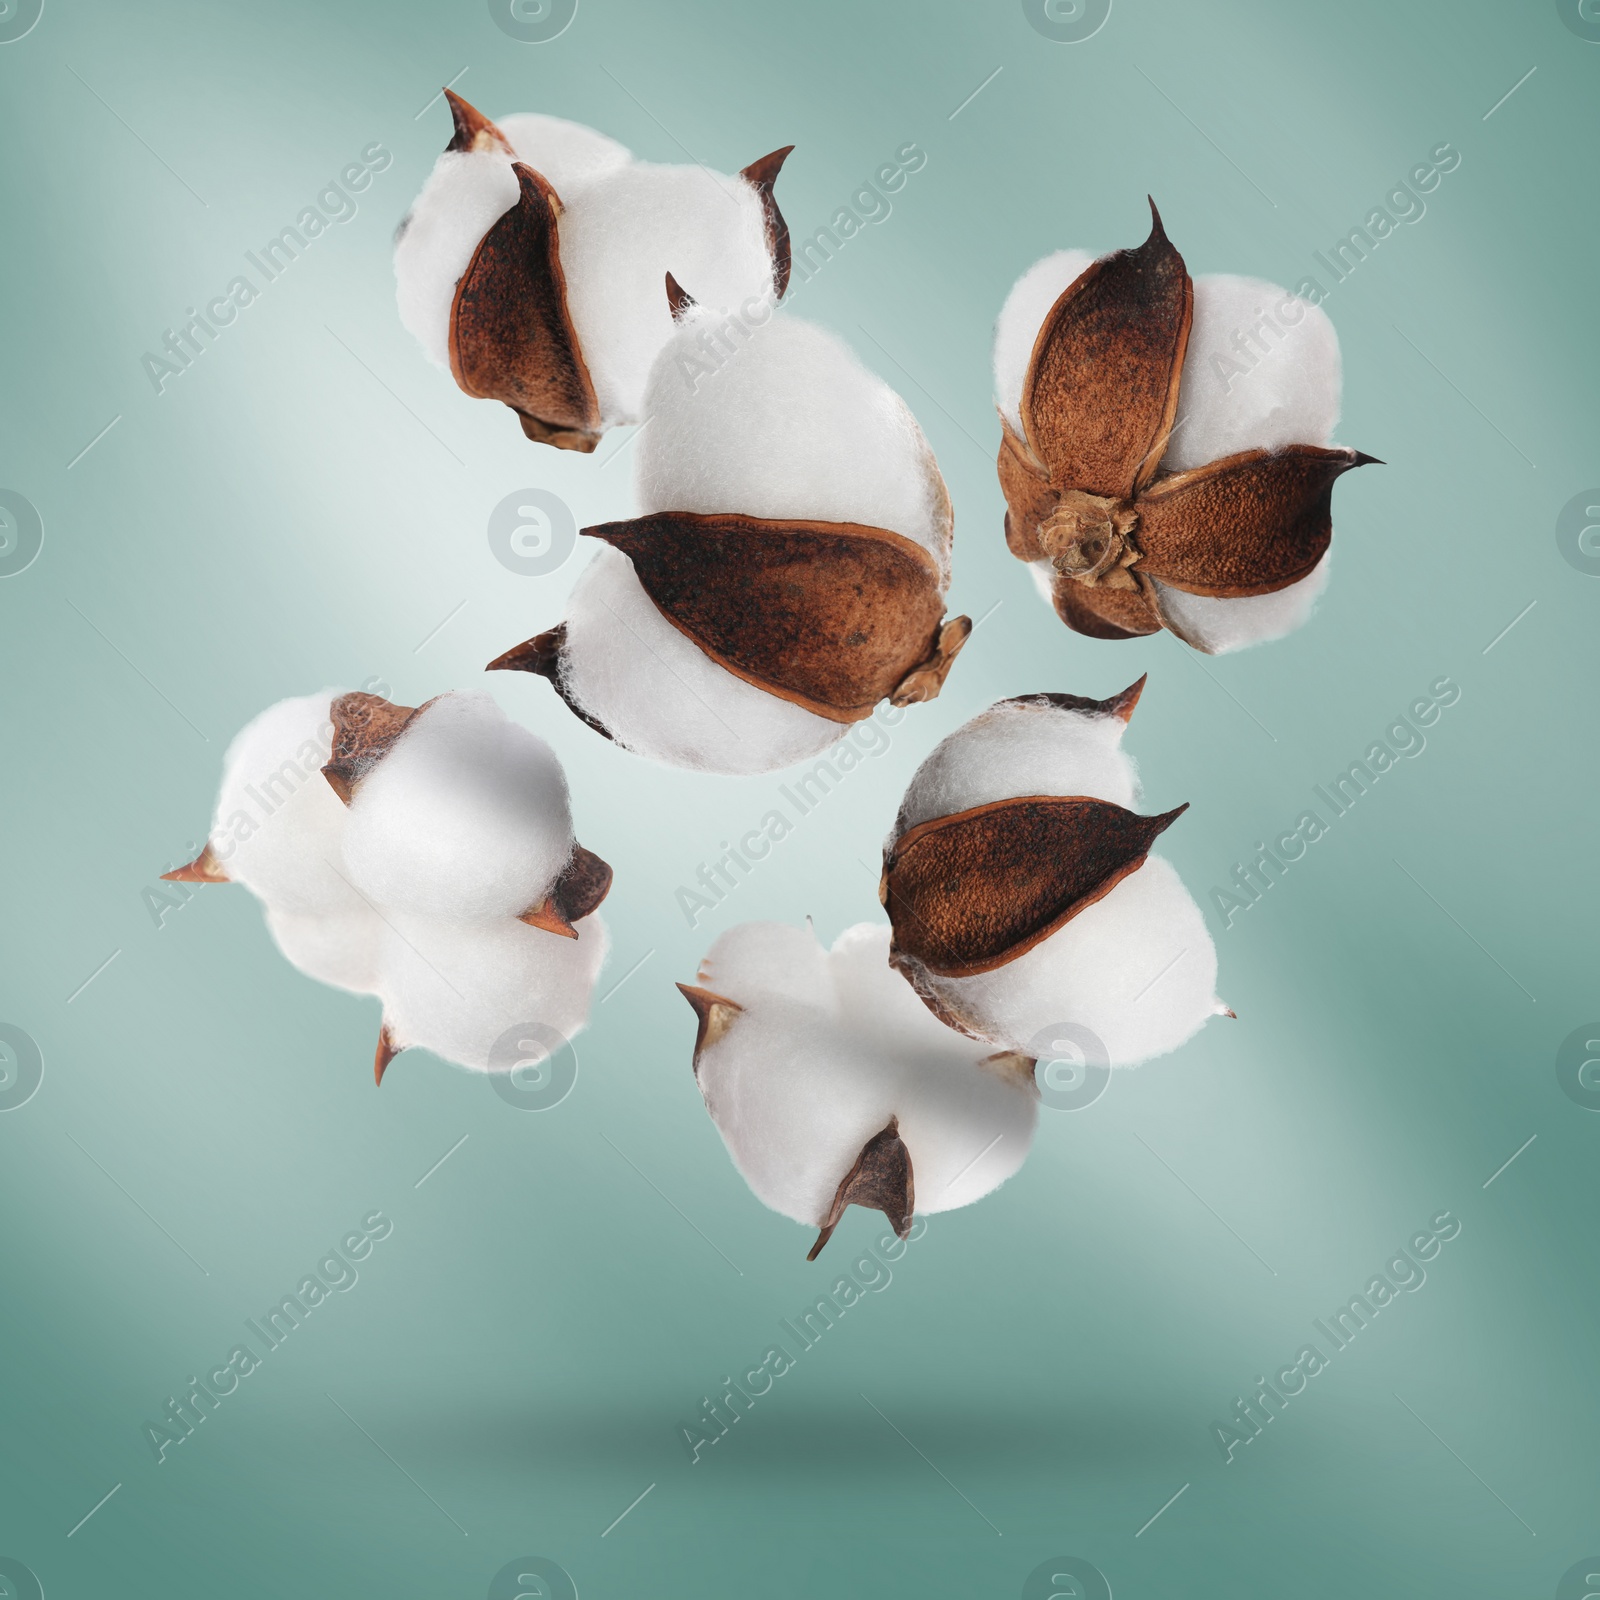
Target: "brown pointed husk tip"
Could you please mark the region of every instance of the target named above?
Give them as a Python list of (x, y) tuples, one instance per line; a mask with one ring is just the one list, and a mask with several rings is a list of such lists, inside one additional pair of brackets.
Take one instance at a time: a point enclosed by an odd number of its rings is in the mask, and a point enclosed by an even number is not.
[(447, 87), (442, 91), (451, 112), (454, 129), (447, 151), (456, 153), (477, 152), (497, 149), (507, 154), (514, 154), (512, 146), (495, 124), (464, 99)]
[(693, 1054), (693, 1065), (697, 1077), (701, 1054), (721, 1040), (744, 1009), (738, 1003), (705, 987), (678, 983), (677, 988), (694, 1010), (697, 1021), (697, 1031)]
[(665, 287), (669, 310), (675, 322), (681, 320), (683, 315), (699, 303), (678, 282), (669, 270), (665, 275)]
[(191, 862), (161, 875), (163, 881), (205, 883), (226, 883), (230, 881), (209, 840), (201, 853)]
[(549, 894), (542, 901), (520, 914), (517, 919), (526, 925), (573, 939), (580, 938), (575, 923), (594, 912), (607, 896), (613, 881), (613, 869), (600, 856), (575, 843), (573, 853)]
[(886, 1126), (865, 1143), (857, 1159), (841, 1181), (826, 1214), (819, 1221), (820, 1234), (805, 1258), (813, 1262), (831, 1237), (849, 1204), (882, 1211), (898, 1237), (904, 1240), (909, 1233), (914, 1213), (914, 1176), (910, 1153), (898, 1133), (898, 1117), (891, 1116)]
[(381, 1025), (374, 1058), (374, 1079), (377, 1086), (381, 1087), (384, 1076), (390, 1064), (406, 1047), (397, 1043), (387, 1022)]

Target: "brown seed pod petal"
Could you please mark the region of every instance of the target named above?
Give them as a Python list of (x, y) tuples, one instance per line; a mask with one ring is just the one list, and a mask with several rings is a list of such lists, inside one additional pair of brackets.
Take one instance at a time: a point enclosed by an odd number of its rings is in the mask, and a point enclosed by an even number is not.
[(1057, 709), (1073, 711), (1089, 715), (1114, 716), (1126, 724), (1130, 721), (1147, 681), (1146, 673), (1124, 690), (1104, 700), (1057, 692), (1038, 692), (1001, 701), (1001, 705), (1025, 705), (1045, 703)]
[(853, 1204), (882, 1211), (899, 1238), (905, 1239), (909, 1233), (914, 1210), (914, 1175), (909, 1151), (899, 1136), (897, 1118), (891, 1117), (885, 1128), (866, 1142), (852, 1168), (841, 1181), (826, 1215), (819, 1222), (821, 1233), (805, 1259), (814, 1261), (834, 1232), (847, 1206)]
[(781, 299), (787, 290), (791, 271), (791, 250), (789, 230), (775, 199), (775, 181), (787, 156), (795, 148), (791, 145), (775, 151), (742, 169), (740, 175), (755, 187), (760, 197), (766, 221), (768, 247), (772, 260), (776, 296)]
[(496, 150), (515, 156), (512, 146), (495, 124), (470, 104), (447, 87), (442, 91), (449, 105), (454, 123), (454, 134), (446, 149), (451, 152), (480, 152), (488, 150)]
[(190, 863), (161, 875), (163, 881), (207, 883), (226, 883), (230, 881), (209, 841), (201, 853)]
[(931, 698), (963, 637), (940, 628), (943, 606), (936, 563), (920, 545), (891, 531), (861, 525), (669, 512), (581, 530), (628, 554), (644, 590), (663, 615), (711, 658), (747, 682), (831, 720), (848, 724), (869, 717), (874, 706), (923, 669), (913, 688)]
[(580, 937), (574, 924), (597, 909), (607, 896), (613, 880), (613, 869), (599, 856), (579, 845), (575, 845), (573, 854), (547, 898), (538, 905), (520, 914), (518, 920), (528, 925), (574, 939)]
[(450, 363), (458, 385), (471, 396), (501, 400), (518, 413), (526, 437), (561, 448), (591, 452), (599, 441), (601, 418), (593, 384), (567, 308), (565, 278), (558, 251), (559, 198), (547, 180), (520, 162), (512, 167), (520, 184), (520, 201), (492, 224), (457, 286), (450, 325)]
[(886, 904), (894, 931), (890, 961), (898, 966), (906, 957), (939, 976), (964, 977), (995, 970), (1026, 953), (1142, 865), (1153, 842), (1187, 807), (1149, 818), (1098, 798), (1029, 796), (992, 803), (914, 826), (886, 850)]
[(535, 636), (499, 656), (486, 665), (485, 671), (510, 670), (524, 671), (546, 678), (573, 714), (608, 740), (615, 738), (605, 725), (582, 709), (571, 697), (564, 686), (562, 671), (562, 659), (566, 636), (566, 623), (561, 623), (555, 628)]
[(676, 986), (694, 1010), (697, 1018), (697, 1032), (693, 1058), (696, 1077), (702, 1052), (719, 1042), (744, 1008), (737, 1003), (706, 988), (680, 983)]
[(1002, 441), (997, 463), (1000, 485), (1007, 504), (1005, 530), (1008, 547), (1018, 559), (1029, 562), (1043, 559), (1046, 553), (1039, 541), (1039, 530), (1056, 508), (1058, 492), (1050, 486), (1048, 473), (1022, 438), (1016, 434), (1002, 416)]
[(1052, 584), (1052, 600), (1058, 616), (1073, 630), (1086, 636), (1104, 639), (1125, 639), (1144, 636), (1161, 631), (1162, 622), (1143, 590), (1112, 588), (1102, 585), (1091, 588), (1074, 579), (1058, 574)]
[(385, 1073), (392, 1060), (407, 1047), (397, 1042), (388, 1025), (385, 1021), (381, 1026), (374, 1059), (374, 1070), (375, 1084), (380, 1087)]
[(1048, 469), (1053, 485), (1129, 501), (1157, 470), (1176, 413), (1179, 383), (1192, 317), (1192, 285), (1181, 256), (1168, 240), (1152, 200), (1152, 230), (1145, 244), (1093, 263), (1058, 299), (1037, 335), (1023, 389), (1021, 415), (1029, 446)]
[(1343, 472), (1376, 460), (1353, 450), (1294, 445), (1277, 452), (1248, 451), (1157, 480), (1138, 500), (1139, 572), (1190, 593), (1227, 598), (1273, 593), (1307, 576), (1322, 558), (1331, 540), (1331, 493), (1334, 482)]
[(320, 769), (332, 788), (348, 807), (358, 784), (391, 747), (421, 709), (396, 705), (377, 695), (353, 691), (333, 699), (329, 712), (335, 730), (330, 761)]

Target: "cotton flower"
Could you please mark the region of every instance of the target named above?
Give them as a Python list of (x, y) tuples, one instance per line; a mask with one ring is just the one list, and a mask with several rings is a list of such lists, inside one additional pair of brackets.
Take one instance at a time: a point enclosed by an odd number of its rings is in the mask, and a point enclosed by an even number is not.
[(527, 438), (565, 448), (591, 452), (606, 427), (639, 420), (644, 384), (653, 359), (673, 328), (660, 288), (667, 270), (692, 274), (706, 300), (729, 311), (772, 301), (783, 294), (789, 274), (789, 236), (773, 194), (787, 147), (731, 176), (700, 167), (635, 162), (625, 147), (583, 126), (529, 113), (506, 118), (497, 126), (447, 89), (456, 131), (396, 238), (395, 263), (400, 319), (469, 395), (500, 400), (517, 412)]
[(971, 1204), (1019, 1170), (1031, 1143), (1038, 1109), (1031, 1061), (976, 1044), (938, 1023), (889, 969), (887, 928), (866, 925), (850, 928), (826, 951), (810, 931), (772, 922), (738, 926), (718, 939), (701, 965), (697, 986), (679, 985), (700, 1019), (693, 1066), (706, 1106), (742, 1176), (764, 1205), (820, 1232), (809, 1258), (820, 1252), (850, 1203), (881, 1210), (903, 1238), (915, 1211), (927, 1214)]
[(1120, 743), (1145, 680), (1105, 702), (1068, 695), (1033, 695), (998, 703), (946, 738), (915, 774), (885, 847), (882, 895), (895, 931), (890, 960), (935, 1015), (952, 1027), (999, 1048), (1037, 1056), (1059, 1028), (1086, 1030), (1101, 1042), (1112, 1066), (1129, 1066), (1179, 1047), (1212, 1015), (1227, 1010), (1215, 997), (1216, 954), (1199, 909), (1168, 861), (1148, 853), (1152, 842), (1185, 808), (1146, 818), (1130, 809), (1140, 801), (1137, 774)]
[(1152, 206), (1153, 228), (1145, 245), (1096, 260), (1079, 250), (1062, 251), (1037, 263), (1016, 283), (997, 321), (993, 369), (1003, 432), (998, 471), (1008, 505), (1006, 538), (1069, 627), (1097, 638), (1127, 638), (1169, 629), (1197, 649), (1216, 654), (1280, 636), (1305, 622), (1326, 581), (1333, 483), (1340, 474), (1375, 458), (1330, 445), (1340, 403), (1340, 355), (1332, 325), (1320, 309), (1261, 279), (1221, 275), (1191, 280)]
[(548, 744), (506, 718), (487, 695), (446, 694), (414, 709), (365, 693), (326, 693), (280, 703), (258, 716), (230, 744), (210, 839), (197, 861), (165, 876), (183, 881), (244, 883), (264, 904), (269, 929), (285, 956), (303, 972), (331, 985), (381, 997), (385, 1009), (375, 1066), (377, 1080), (398, 1051), (419, 1045), (476, 1070), (509, 1071), (518, 1058), (498, 1059), (494, 1046), (509, 1029), (542, 1027), (568, 1038), (583, 1026), (607, 941), (595, 911), (610, 887), (611, 868), (574, 839), (566, 780)]
[(545, 676), (582, 720), (639, 754), (670, 764), (735, 775), (770, 771), (824, 751), (885, 698), (899, 705), (934, 697), (971, 628), (967, 618), (944, 619), (952, 534), (949, 499), (927, 442), (905, 403), (830, 333), (782, 314), (754, 323), (725, 317), (677, 292), (678, 324), (652, 369), (635, 457), (640, 518), (583, 530), (606, 545), (572, 590), (565, 621), (490, 663)]

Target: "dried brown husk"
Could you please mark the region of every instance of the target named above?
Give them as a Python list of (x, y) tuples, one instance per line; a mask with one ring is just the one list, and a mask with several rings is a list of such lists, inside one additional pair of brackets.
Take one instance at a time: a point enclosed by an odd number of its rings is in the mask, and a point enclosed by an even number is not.
[[(452, 374), (463, 391), (475, 397), (499, 400), (516, 412), (526, 437), (533, 441), (585, 453), (594, 451), (604, 427), (593, 380), (569, 310), (565, 275), (559, 252), (559, 226), (564, 207), (555, 187), (531, 166), (514, 161), (519, 200), (489, 228), (459, 281), (451, 311), (449, 349)], [(778, 297), (785, 293), (790, 273), (790, 236), (775, 197), (774, 185), (790, 146), (767, 155), (740, 172), (759, 194)], [(514, 150), (501, 131), (471, 105), (447, 90), (455, 126), (449, 151)]]
[(702, 1053), (716, 1044), (724, 1037), (738, 1015), (745, 1009), (736, 1002), (705, 987), (680, 983), (676, 986), (694, 1010), (697, 1020), (697, 1032), (693, 1055), (693, 1067), (697, 1081)]
[(231, 882), (209, 840), (199, 855), (191, 862), (161, 875), (163, 881), (186, 882), (215, 884)]
[(994, 802), (913, 826), (886, 848), (881, 896), (893, 926), (890, 962), (907, 974), (918, 968), (942, 977), (967, 977), (993, 971), (1020, 957), (1107, 893), (1143, 863), (1155, 838), (1188, 807), (1149, 818), (1093, 797), (1028, 796)]
[(348, 808), (358, 785), (391, 748), (413, 720), (431, 701), (418, 708), (397, 705), (378, 695), (357, 691), (338, 696), (331, 703), (329, 712), (334, 731), (330, 759), (321, 769), (325, 779)]
[(866, 1142), (854, 1164), (841, 1181), (826, 1214), (819, 1221), (820, 1234), (805, 1259), (814, 1261), (831, 1237), (849, 1204), (882, 1211), (899, 1239), (908, 1237), (914, 1213), (915, 1188), (911, 1154), (899, 1135), (897, 1117), (891, 1116), (886, 1126)]
[(1352, 450), (1299, 445), (1240, 453), (1179, 474), (1158, 472), (1171, 434), (1193, 313), (1193, 284), (1152, 203), (1152, 230), (1144, 244), (1093, 263), (1058, 299), (1037, 334), (1020, 400), (1021, 436), (1003, 418), (998, 473), (1007, 504), (1006, 539), (1014, 555), (1027, 562), (1051, 561), (1054, 609), (1070, 628), (1096, 638), (1131, 638), (1170, 628), (1194, 647), (1206, 649), (1163, 612), (1156, 583), (1200, 595), (1229, 599), (1277, 592), (1305, 578), (1321, 560), (1331, 539), (1331, 491), (1339, 474), (1376, 459)]
[(574, 923), (596, 911), (608, 894), (613, 880), (613, 868), (595, 853), (575, 843), (573, 853), (546, 899), (518, 916), (518, 920), (528, 925), (574, 939), (580, 937)]
[(712, 659), (739, 678), (830, 720), (848, 724), (865, 719), (885, 697), (898, 705), (934, 698), (971, 629), (968, 618), (945, 619), (938, 564), (920, 544), (888, 530), (857, 524), (669, 512), (582, 530), (628, 555), (643, 588), (662, 615)]

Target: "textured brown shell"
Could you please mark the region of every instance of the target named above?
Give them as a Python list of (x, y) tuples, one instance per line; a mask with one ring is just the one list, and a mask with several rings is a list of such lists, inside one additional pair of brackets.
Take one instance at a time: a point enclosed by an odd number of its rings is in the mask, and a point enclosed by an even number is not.
[(521, 190), (518, 202), (489, 228), (457, 286), (450, 324), (450, 363), (458, 385), (469, 395), (500, 400), (518, 413), (527, 438), (560, 447), (590, 453), (599, 441), (601, 418), (594, 388), (567, 306), (565, 279), (558, 248), (559, 197), (545, 178), (523, 163), (512, 165)]
[(1019, 408), (1029, 446), (1046, 468), (1053, 486), (1130, 500), (1157, 469), (1176, 413), (1179, 381), (1192, 318), (1192, 286), (1182, 258), (1169, 241), (1152, 200), (1152, 229), (1144, 244), (1093, 263), (1058, 299), (1036, 336)]
[(742, 169), (740, 175), (756, 189), (763, 208), (769, 253), (772, 260), (775, 295), (781, 299), (786, 292), (791, 274), (791, 249), (789, 229), (776, 201), (775, 182), (785, 160), (794, 148), (792, 144), (772, 152)]
[(573, 853), (546, 899), (520, 914), (518, 920), (530, 926), (576, 940), (579, 936), (574, 924), (595, 911), (608, 895), (613, 879), (613, 868), (598, 855), (575, 843)]
[(377, 695), (353, 691), (332, 700), (329, 714), (335, 730), (330, 759), (321, 770), (327, 781), (347, 807), (351, 802), (356, 786), (387, 753), (409, 724), (432, 700), (419, 709), (397, 705)]
[(1163, 583), (1199, 595), (1230, 598), (1273, 593), (1307, 576), (1323, 557), (1331, 541), (1331, 492), (1339, 475), (1374, 459), (1353, 450), (1295, 445), (1276, 452), (1248, 451), (1154, 481), (1138, 501), (1139, 523), (1135, 538), (1142, 552), (1137, 571)]
[(534, 636), (500, 655), (486, 665), (485, 671), (514, 670), (527, 672), (547, 679), (571, 712), (588, 726), (609, 740), (615, 739), (606, 726), (579, 706), (565, 687), (562, 668), (566, 637), (566, 626), (565, 621), (552, 629)]
[(867, 718), (880, 700), (895, 695), (914, 678), (915, 698), (931, 698), (970, 629), (941, 624), (944, 609), (936, 563), (920, 545), (888, 530), (860, 525), (668, 512), (582, 530), (628, 555), (647, 594), (663, 615), (711, 658), (743, 680), (829, 719), (846, 724)]
[(834, 1232), (847, 1206), (853, 1204), (882, 1211), (899, 1238), (904, 1239), (909, 1234), (914, 1210), (914, 1176), (910, 1153), (898, 1133), (897, 1118), (892, 1116), (884, 1129), (867, 1141), (850, 1170), (841, 1181), (827, 1212), (819, 1221), (820, 1234), (805, 1259), (814, 1261)]
[(1139, 589), (1091, 588), (1059, 573), (1052, 582), (1052, 603), (1060, 619), (1075, 631), (1086, 636), (1105, 639), (1125, 639), (1147, 636), (1161, 631), (1162, 622), (1144, 591)]
[(992, 971), (1018, 958), (1103, 896), (1143, 863), (1153, 840), (1187, 808), (1145, 818), (1113, 803), (1089, 797), (1028, 796), (992, 803), (914, 826), (885, 851), (884, 901), (892, 923), (891, 963), (907, 957), (938, 976), (965, 977)]

